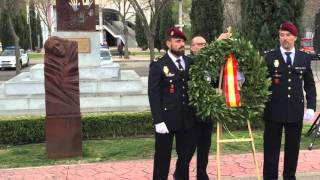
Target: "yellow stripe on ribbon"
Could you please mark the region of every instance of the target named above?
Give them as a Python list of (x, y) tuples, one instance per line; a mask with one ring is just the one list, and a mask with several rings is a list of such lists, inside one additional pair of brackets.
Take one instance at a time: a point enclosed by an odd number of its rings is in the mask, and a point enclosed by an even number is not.
[(238, 90), (237, 71), (237, 62), (235, 58), (234, 58), (232, 54), (230, 54), (227, 59), (227, 61), (224, 68), (224, 90), (226, 101), (227, 108), (228, 107), (239, 107), (241, 106), (239, 89)]

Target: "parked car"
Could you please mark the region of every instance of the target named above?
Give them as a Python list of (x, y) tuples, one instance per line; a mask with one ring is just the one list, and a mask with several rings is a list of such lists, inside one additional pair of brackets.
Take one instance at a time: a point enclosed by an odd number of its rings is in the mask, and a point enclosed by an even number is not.
[[(0, 68), (15, 68), (16, 66), (15, 48), (13, 47), (8, 47), (10, 48), (6, 48), (0, 55)], [(29, 64), (29, 58), (25, 50), (24, 49), (20, 49), (20, 58), (19, 58), (22, 65), (23, 66), (28, 66)]]
[(101, 65), (106, 64), (108, 64), (112, 62), (113, 61), (112, 56), (109, 50), (110, 49), (104, 48), (100, 48), (100, 61), (101, 59), (100, 63)]

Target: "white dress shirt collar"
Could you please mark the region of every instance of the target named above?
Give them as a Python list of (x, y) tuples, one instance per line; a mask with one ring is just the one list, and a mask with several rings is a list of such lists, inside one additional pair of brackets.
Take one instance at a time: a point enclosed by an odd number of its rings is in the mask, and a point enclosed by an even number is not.
[(183, 58), (183, 56), (175, 57), (177, 56), (173, 55), (171, 51), (169, 49), (167, 52), (169, 56), (172, 61), (176, 66), (179, 70), (179, 66), (177, 62), (175, 61), (178, 59), (182, 60), (180, 61), (182, 62), (180, 62), (183, 68), (186, 69), (185, 66), (185, 62)]
[(288, 51), (281, 46), (280, 45), (280, 50), (283, 58), (284, 60), (285, 61), (286, 61), (287, 55), (284, 53), (289, 52), (291, 52), (290, 57), (291, 57), (292, 65), (294, 63), (295, 51), (296, 53), (295, 48), (294, 46), (290, 51)]

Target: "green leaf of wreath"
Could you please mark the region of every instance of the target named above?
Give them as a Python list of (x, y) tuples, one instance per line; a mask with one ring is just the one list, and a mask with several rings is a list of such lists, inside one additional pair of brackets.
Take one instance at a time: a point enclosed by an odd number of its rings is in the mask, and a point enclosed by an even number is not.
[[(263, 58), (250, 42), (242, 38), (236, 38), (220, 41), (215, 41), (201, 50), (200, 54), (196, 56), (195, 61), (190, 70), (190, 77), (188, 93), (189, 94), (190, 104), (195, 107), (198, 116), (204, 119), (209, 119), (221, 122), (227, 125), (236, 123), (243, 125), (248, 120), (261, 120), (262, 114), (267, 100), (270, 93), (268, 89), (271, 84), (270, 78), (268, 78), (267, 67)], [(224, 95), (218, 92), (206, 79), (206, 75), (210, 76), (215, 85), (219, 83), (220, 70), (224, 65), (228, 56), (231, 52), (237, 60), (239, 71), (243, 73), (245, 77), (245, 81), (242, 86), (240, 91), (241, 101), (241, 107), (235, 108), (227, 108)]]

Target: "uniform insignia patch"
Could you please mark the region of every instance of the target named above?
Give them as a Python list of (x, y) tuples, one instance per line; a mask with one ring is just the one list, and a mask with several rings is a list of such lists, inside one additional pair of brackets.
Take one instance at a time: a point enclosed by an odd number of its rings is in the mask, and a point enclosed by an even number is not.
[(168, 77), (172, 77), (176, 74), (173, 74), (170, 72), (168, 67), (166, 66), (164, 66), (163, 69), (163, 71), (167, 78)]
[(274, 61), (274, 67), (277, 68), (279, 67), (279, 60), (277, 59), (275, 60)]
[(169, 74), (169, 70), (167, 66), (164, 66), (163, 69), (163, 71), (166, 75)]

